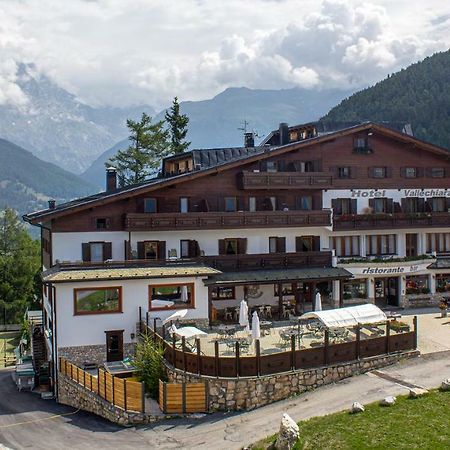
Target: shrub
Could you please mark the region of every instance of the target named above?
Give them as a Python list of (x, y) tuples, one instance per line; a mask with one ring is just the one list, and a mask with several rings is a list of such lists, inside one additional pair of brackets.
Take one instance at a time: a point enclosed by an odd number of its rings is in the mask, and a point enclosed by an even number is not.
[(137, 368), (139, 378), (144, 382), (146, 390), (150, 397), (157, 398), (158, 394), (159, 384), (159, 379), (166, 380), (163, 362), (163, 356), (164, 350), (162, 346), (159, 342), (154, 342), (151, 336), (147, 334), (142, 334), (140, 342), (137, 343), (134, 361), (135, 367)]

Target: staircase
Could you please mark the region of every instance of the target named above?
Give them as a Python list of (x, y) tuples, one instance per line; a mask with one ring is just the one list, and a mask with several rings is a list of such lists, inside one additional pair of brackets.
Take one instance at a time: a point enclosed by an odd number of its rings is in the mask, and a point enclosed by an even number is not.
[(37, 385), (48, 385), (49, 381), (49, 366), (47, 361), (46, 352), (45, 339), (42, 325), (31, 325), (32, 329), (31, 347), (32, 351), (33, 363), (36, 374), (37, 380)]

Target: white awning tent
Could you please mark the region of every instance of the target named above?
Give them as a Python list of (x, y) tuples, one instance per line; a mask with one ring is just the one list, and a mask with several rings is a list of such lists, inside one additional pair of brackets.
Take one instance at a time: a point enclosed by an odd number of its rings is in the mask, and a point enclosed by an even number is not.
[(359, 324), (365, 324), (382, 322), (387, 320), (386, 314), (378, 307), (372, 304), (364, 304), (364, 305), (328, 310), (309, 312), (301, 316), (301, 319), (319, 319), (327, 328), (346, 327), (350, 327)]

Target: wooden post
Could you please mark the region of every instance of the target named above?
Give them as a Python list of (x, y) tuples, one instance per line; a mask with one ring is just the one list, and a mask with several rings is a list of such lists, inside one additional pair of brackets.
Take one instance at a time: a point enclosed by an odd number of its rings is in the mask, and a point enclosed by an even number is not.
[(98, 367), (97, 368), (97, 393), (100, 397), (101, 396), (100, 393), (100, 371)]
[(415, 315), (413, 319), (414, 331), (414, 349), (417, 349), (418, 347), (418, 319), (416, 315)]
[(257, 376), (259, 377), (261, 373), (261, 362), (260, 357), (261, 359), (260, 350), (260, 341), (258, 338), (255, 342), (256, 358), (257, 372)]
[(208, 322), (210, 329), (212, 326), (212, 307), (213, 309), (212, 300), (212, 287), (210, 286), (208, 286)]
[(186, 412), (186, 382), (183, 381), (182, 384), (182, 411), (184, 415)]
[(149, 327), (149, 313), (147, 310), (146, 315), (146, 325), (148, 329)]
[(278, 297), (279, 317), (280, 321), (283, 317), (283, 302), (282, 287), (282, 283), (278, 283)]
[(216, 377), (219, 377), (219, 342), (217, 341), (215, 341), (215, 373)]
[(86, 387), (86, 373), (84, 369), (83, 372), (83, 387)]
[(115, 387), (115, 378), (116, 377), (112, 376), (112, 404), (115, 405), (115, 391), (114, 393)]
[(357, 325), (356, 326), (356, 331), (355, 329), (356, 335), (356, 359), (359, 360), (360, 358), (360, 352), (361, 334), (361, 328), (359, 324)]
[[(165, 340), (166, 334), (166, 332), (165, 325), (162, 325), (162, 336), (163, 340)], [(156, 338), (156, 331), (155, 333), (155, 340)]]
[(344, 289), (343, 284), (344, 286), (343, 280), (340, 281), (339, 292), (339, 308), (340, 308), (344, 307), (344, 303), (343, 296)]
[(173, 367), (176, 368), (177, 368), (176, 361), (176, 343), (175, 334), (172, 334), (172, 343), (173, 361)]
[(240, 354), (239, 341), (236, 341), (235, 348), (236, 369), (236, 376), (239, 377), (240, 373), (240, 360), (239, 362)]
[(167, 383), (165, 382), (163, 382), (163, 412), (166, 413), (167, 413)]
[(330, 329), (326, 328), (324, 334), (324, 365), (328, 365), (329, 361), (329, 330)]
[(182, 336), (182, 343), (183, 361), (183, 369), (185, 373), (187, 370), (187, 359), (186, 355), (185, 340), (185, 336)]
[(386, 354), (389, 354), (390, 352), (390, 322), (388, 319), (386, 322)]
[(107, 378), (106, 371), (102, 372), (104, 373), (104, 398), (106, 401), (107, 397), (107, 391), (106, 380)]
[(70, 366), (71, 370), (71, 379), (73, 380), (74, 379), (73, 376), (73, 366), (72, 362)]
[(139, 306), (139, 332), (142, 333), (142, 308), (143, 307)]
[(127, 382), (125, 377), (124, 382), (124, 409), (127, 410)]
[(295, 343), (296, 337), (297, 336), (293, 335), (291, 337), (291, 369), (294, 370), (295, 370)]
[(141, 383), (141, 407), (142, 413), (145, 413), (145, 385), (142, 381)]
[(199, 376), (201, 373), (201, 365), (202, 361), (201, 356), (200, 339), (198, 338), (196, 338), (196, 342), (197, 360), (197, 372)]
[(157, 332), (157, 320), (155, 317), (153, 320), (153, 333), (154, 337)]
[(316, 288), (316, 284), (317, 283), (313, 282), (310, 284), (311, 294), (312, 311), (315, 311), (315, 304)]

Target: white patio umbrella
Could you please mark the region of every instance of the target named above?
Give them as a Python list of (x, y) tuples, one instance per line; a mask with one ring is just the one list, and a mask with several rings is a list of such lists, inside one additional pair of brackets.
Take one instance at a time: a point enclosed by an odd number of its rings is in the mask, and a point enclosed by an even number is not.
[(322, 301), (320, 292), (317, 292), (316, 296), (315, 297), (315, 305), (314, 310), (317, 311), (321, 311), (322, 309)]
[(189, 302), (188, 301), (188, 292), (186, 284), (181, 287), (181, 301), (185, 303)]
[(258, 315), (256, 311), (255, 311), (252, 316), (252, 338), (253, 340), (260, 339), (261, 335), (260, 327), (260, 323)]
[(163, 325), (169, 322), (174, 321), (181, 318), (185, 317), (188, 312), (188, 310), (186, 309), (180, 309), (182, 310), (178, 310), (170, 315), (165, 319), (162, 322)]
[(248, 331), (249, 331), (248, 309), (247, 301), (243, 300), (240, 302), (239, 319), (239, 323), (240, 325), (245, 327), (247, 332)]

